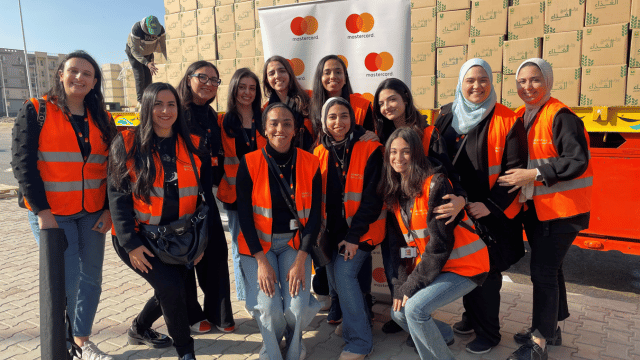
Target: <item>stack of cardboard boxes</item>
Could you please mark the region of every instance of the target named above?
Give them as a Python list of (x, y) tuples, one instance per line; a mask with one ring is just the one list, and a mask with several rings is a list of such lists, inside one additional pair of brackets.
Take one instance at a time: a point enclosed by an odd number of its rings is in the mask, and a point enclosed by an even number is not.
[[(412, 0), (411, 7), (411, 88), (415, 103), (417, 107), (426, 109), (435, 107), (436, 73), (436, 46), (435, 42), (436, 26), (436, 0)], [(376, 92), (373, 88), (371, 93)]]
[(125, 103), (124, 93), (123, 82), (117, 79), (122, 69), (120, 65), (116, 64), (105, 64), (101, 67), (103, 83), (103, 94), (105, 102), (117, 102), (121, 104)]

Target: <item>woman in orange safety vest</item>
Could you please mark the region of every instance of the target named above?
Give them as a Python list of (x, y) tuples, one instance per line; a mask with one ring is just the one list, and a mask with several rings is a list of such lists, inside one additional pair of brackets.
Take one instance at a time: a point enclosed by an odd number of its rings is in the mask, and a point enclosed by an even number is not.
[(549, 95), (553, 85), (553, 71), (550, 64), (539, 58), (531, 58), (522, 63), (516, 73), (518, 95), (526, 104), (516, 109), (516, 114), (523, 118), (527, 136), (529, 159), (527, 169), (512, 169), (497, 180), (501, 185), (521, 188), (520, 202), (525, 202), (524, 227), (531, 250), (531, 278), (533, 285), (533, 307), (532, 326), (514, 335), (516, 342), (523, 344), (509, 359), (547, 359), (546, 345), (561, 345), (561, 333), (557, 322), (567, 319), (569, 315), (562, 265), (563, 260), (578, 232), (588, 228), (590, 215), (592, 178), (593, 174), (590, 162), (589, 137), (582, 120), (560, 101)]
[(395, 264), (400, 264), (395, 282), (391, 316), (403, 329), (411, 334), (417, 351), (422, 359), (454, 359), (443, 337), (441, 328), (447, 328), (451, 332), (450, 325), (435, 321), (431, 316), (435, 310), (465, 295), (483, 282), (489, 270), (489, 261), (486, 245), (474, 232), (473, 225), (463, 211), (452, 222), (437, 218), (434, 208), (446, 202), (445, 195), (452, 193), (451, 185), (444, 174), (434, 171), (435, 167), (425, 155), (421, 139), (415, 131), (407, 128), (399, 128), (391, 135), (385, 146), (384, 169), (378, 192), (383, 198), (387, 208), (393, 211), (404, 236), (404, 243), (392, 245), (391, 255), (397, 258)]
[(311, 279), (311, 246), (317, 238), (320, 229), (322, 185), (318, 159), (314, 155), (293, 146), (297, 125), (292, 111), (282, 101), (268, 105), (263, 114), (263, 129), (269, 143), (262, 149), (246, 154), (240, 162), (237, 187), (238, 213), (241, 230), (238, 240), (240, 259), (246, 282), (246, 306), (258, 322), (263, 341), (260, 357), (275, 360), (282, 360), (280, 345), (283, 335), (286, 339), (286, 346), (283, 350), (286, 360), (305, 359), (306, 350), (302, 341), (302, 332), (312, 320), (321, 306), (310, 293)]
[(58, 67), (53, 86), (42, 99), (33, 98), (26, 102), (17, 117), (13, 131), (12, 154), (13, 173), (19, 184), (21, 199), (29, 210), (29, 219), (36, 241), (40, 243), (41, 229), (60, 228), (64, 230), (68, 244), (64, 254), (65, 286), (68, 312), (75, 343), (82, 348), (83, 356), (92, 356), (96, 359), (113, 359), (97, 348), (89, 339), (101, 292), (105, 236), (111, 227), (111, 218), (106, 199), (107, 160), (110, 143), (116, 132), (115, 125), (109, 113), (105, 111), (103, 95), (101, 91), (102, 78), (100, 68), (94, 59), (84, 51), (75, 51), (65, 57)]

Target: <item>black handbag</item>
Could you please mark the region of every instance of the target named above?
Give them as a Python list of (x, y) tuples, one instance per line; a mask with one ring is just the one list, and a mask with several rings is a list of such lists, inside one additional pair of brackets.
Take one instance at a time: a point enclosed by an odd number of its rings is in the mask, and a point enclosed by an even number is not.
[(148, 240), (152, 252), (164, 263), (170, 265), (186, 265), (189, 267), (193, 266), (193, 262), (204, 252), (208, 244), (209, 230), (208, 223), (209, 207), (206, 203), (200, 180), (193, 155), (189, 152), (191, 162), (198, 186), (198, 192), (201, 197), (202, 201), (192, 216), (187, 219), (176, 220), (168, 225), (157, 226), (153, 225), (140, 224), (141, 232)]

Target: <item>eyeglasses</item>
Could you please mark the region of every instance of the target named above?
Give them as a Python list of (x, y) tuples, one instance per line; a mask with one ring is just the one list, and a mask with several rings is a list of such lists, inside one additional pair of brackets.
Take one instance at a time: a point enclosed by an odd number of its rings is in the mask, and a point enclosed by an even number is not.
[(220, 79), (213, 77), (208, 77), (207, 75), (203, 74), (193, 74), (189, 76), (192, 77), (196, 77), (200, 83), (205, 84), (211, 82), (211, 85), (216, 86), (216, 87), (220, 85), (222, 81)]

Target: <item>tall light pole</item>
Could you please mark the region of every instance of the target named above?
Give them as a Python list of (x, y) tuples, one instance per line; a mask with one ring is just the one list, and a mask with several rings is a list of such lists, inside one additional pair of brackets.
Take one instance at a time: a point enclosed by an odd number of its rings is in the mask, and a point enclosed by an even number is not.
[(3, 93), (3, 100), (5, 107), (6, 114), (7, 118), (9, 116), (8, 109), (8, 104), (6, 94), (6, 86), (4, 81), (4, 77), (2, 60), (0, 58), (0, 79), (2, 87)]
[(31, 80), (29, 72), (29, 66), (27, 52), (26, 42), (24, 32), (23, 20), (22, 17), (21, 4), (20, 0), (18, 0), (19, 4), (20, 17), (21, 23), (24, 50), (25, 66), (28, 83), (28, 87), (29, 93), (30, 98), (33, 98), (33, 92), (31, 84)]

